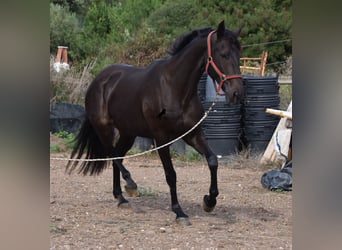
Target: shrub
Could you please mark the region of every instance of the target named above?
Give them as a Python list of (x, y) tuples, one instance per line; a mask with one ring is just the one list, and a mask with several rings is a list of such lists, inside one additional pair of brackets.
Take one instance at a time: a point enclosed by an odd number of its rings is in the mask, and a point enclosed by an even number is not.
[(69, 11), (68, 7), (64, 7), (57, 4), (50, 3), (50, 53), (55, 54), (57, 53), (57, 46), (67, 46), (72, 48), (75, 43), (77, 36), (81, 29), (80, 28), (79, 22), (75, 14)]
[(75, 142), (76, 135), (72, 133), (70, 133), (66, 131), (60, 131), (54, 134), (54, 135), (62, 139), (61, 145), (54, 144), (50, 144), (50, 152), (59, 152), (63, 151), (62, 148), (66, 149), (67, 150), (72, 150)]
[(195, 14), (195, 9), (191, 1), (174, 0), (170, 1), (167, 1), (158, 9), (150, 15), (148, 19), (148, 23), (151, 27), (155, 29), (158, 34), (167, 34), (173, 39), (174, 37), (179, 35), (190, 30), (189, 24), (190, 24), (192, 19)]

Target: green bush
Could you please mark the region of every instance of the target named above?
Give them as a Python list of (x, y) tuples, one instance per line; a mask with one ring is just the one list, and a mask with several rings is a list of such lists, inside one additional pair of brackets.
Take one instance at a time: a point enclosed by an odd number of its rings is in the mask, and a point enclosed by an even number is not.
[[(72, 150), (75, 142), (76, 136), (75, 134), (67, 132), (68, 131), (60, 131), (54, 134), (54, 135), (62, 139), (63, 139), (62, 142), (65, 146), (67, 150)], [(51, 152), (51, 148), (50, 146), (50, 150)]]
[[(243, 27), (240, 39), (243, 47), (242, 57), (259, 57), (264, 50), (268, 51), (267, 70), (272, 70), (278, 72), (282, 71), (281, 64), (292, 53), (291, 35), (292, 19), (292, 0), (279, 1), (275, 0), (252, 0), (248, 1), (228, 0), (203, 1), (197, 0), (186, 1), (180, 0), (78, 0), (74, 1), (62, 0), (50, 4), (51, 19), (50, 23), (51, 53), (55, 54), (58, 45), (65, 45), (69, 47), (68, 53), (74, 64), (73, 66), (83, 65), (87, 62), (97, 60), (97, 64), (91, 73), (96, 74), (106, 66), (113, 63), (127, 63), (135, 65), (145, 65), (155, 59), (163, 56), (168, 44), (178, 36), (193, 29), (210, 26), (215, 28), (220, 21), (225, 20), (226, 27), (233, 30)], [(269, 43), (282, 40), (289, 40), (277, 43)]]
[(196, 10), (194, 7), (194, 1), (170, 0), (165, 2), (162, 6), (150, 15), (148, 19), (148, 24), (159, 34), (170, 35), (168, 36), (172, 39), (181, 34), (190, 30), (189, 24), (190, 24), (192, 19), (195, 14)]
[(52, 143), (50, 145), (50, 152), (53, 153), (57, 153), (61, 152), (61, 150), (60, 146)]
[(50, 54), (57, 54), (57, 46), (68, 46), (72, 52), (72, 49), (75, 44), (76, 38), (80, 31), (80, 25), (75, 13), (70, 12), (68, 8), (57, 4), (50, 3)]
[(202, 161), (203, 159), (202, 157), (198, 152), (191, 148), (192, 149), (187, 149), (184, 155), (180, 155), (175, 157), (181, 161), (186, 161), (193, 162)]
[(292, 100), (292, 84), (287, 85), (283, 84), (285, 85), (280, 85), (279, 91), (280, 101), (280, 110), (287, 110), (289, 104)]

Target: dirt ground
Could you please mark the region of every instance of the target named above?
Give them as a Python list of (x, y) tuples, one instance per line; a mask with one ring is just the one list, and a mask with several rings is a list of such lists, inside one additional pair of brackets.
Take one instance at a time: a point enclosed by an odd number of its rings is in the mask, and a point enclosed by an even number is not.
[(178, 180), (177, 184), (179, 201), (183, 209), (190, 217), (191, 226), (176, 224), (175, 215), (170, 208), (170, 197), (163, 170), (159, 158), (152, 156), (136, 157), (124, 161), (125, 165), (130, 171), (139, 188), (140, 197), (125, 197), (129, 199), (132, 208), (118, 208), (113, 198), (112, 191), (112, 167), (107, 168), (100, 176), (85, 176), (74, 173), (69, 175), (64, 172), (65, 162), (52, 160), (50, 166), (50, 249), (193, 249), (292, 249), (292, 192), (272, 192), (262, 187), (260, 181), (261, 176), (267, 169), (260, 167), (220, 161), (218, 177), (220, 195), (218, 196), (217, 205), (213, 212), (207, 213), (201, 208), (203, 196), (209, 192), (209, 171), (205, 161), (194, 162), (174, 161)]

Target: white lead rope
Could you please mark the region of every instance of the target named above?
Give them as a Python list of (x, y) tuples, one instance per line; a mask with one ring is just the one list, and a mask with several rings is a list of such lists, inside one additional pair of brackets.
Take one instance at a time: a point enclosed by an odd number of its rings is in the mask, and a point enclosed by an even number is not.
[(162, 148), (170, 145), (187, 135), (191, 132), (206, 118), (213, 107), (216, 103), (218, 99), (218, 94), (217, 94), (213, 102), (206, 112), (205, 112), (203, 116), (193, 127), (183, 134), (175, 139), (167, 143), (155, 148), (139, 153), (138, 153), (131, 155), (118, 157), (106, 158), (86, 159), (79, 159), (52, 157), (50, 157), (50, 160), (67, 161), (91, 162), (96, 161), (105, 161), (118, 160), (131, 158), (143, 155), (158, 150)]

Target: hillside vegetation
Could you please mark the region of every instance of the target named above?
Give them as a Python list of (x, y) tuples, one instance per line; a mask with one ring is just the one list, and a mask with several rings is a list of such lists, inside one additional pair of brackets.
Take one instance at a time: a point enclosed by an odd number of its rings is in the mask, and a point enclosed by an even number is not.
[(233, 31), (242, 27), (241, 40), (244, 57), (259, 57), (264, 49), (269, 53), (268, 61), (268, 68), (278, 72), (282, 70), (283, 63), (292, 53), (291, 37), (292, 17), (292, 0), (213, 0), (209, 1), (191, 0), (92, 0), (50, 0), (50, 54), (56, 55), (58, 45), (69, 46), (68, 53), (71, 66), (83, 69), (83, 67), (96, 59), (96, 64), (92, 69), (92, 74), (96, 74), (106, 65), (114, 63), (127, 63), (139, 66), (145, 65), (156, 59), (166, 55), (166, 50), (172, 40), (183, 33), (195, 29), (205, 27), (216, 27), (221, 20), (225, 20), (226, 26)]

